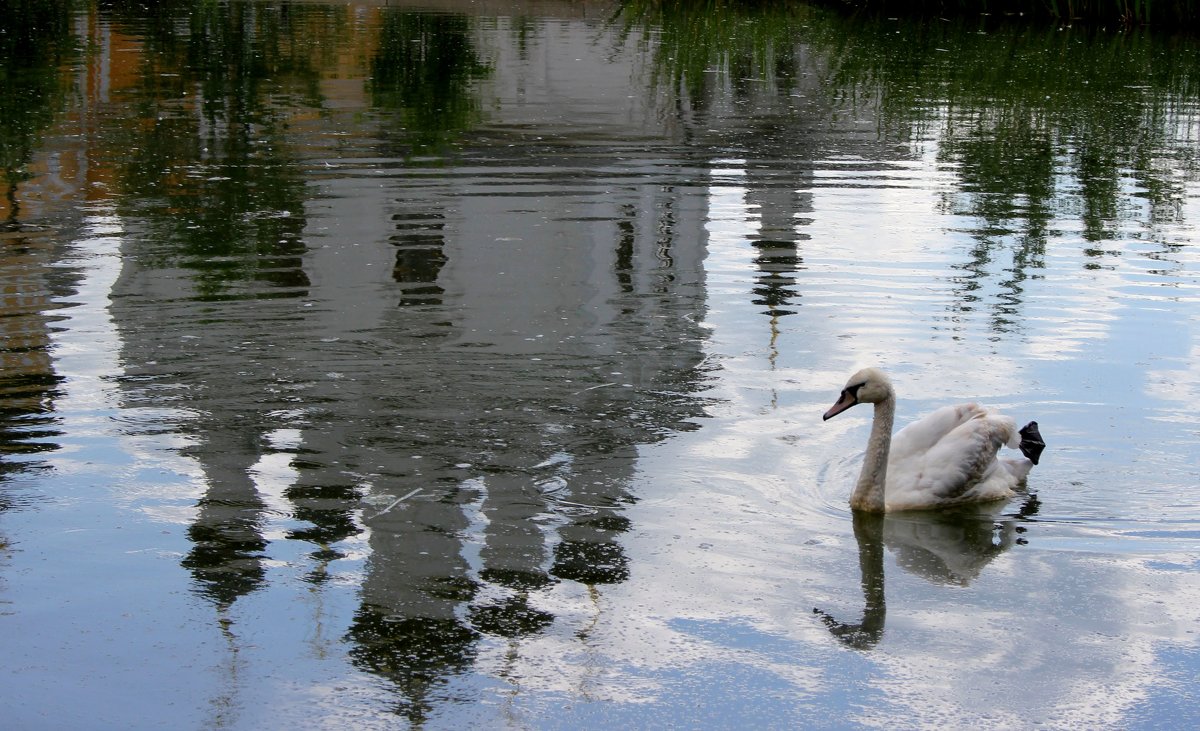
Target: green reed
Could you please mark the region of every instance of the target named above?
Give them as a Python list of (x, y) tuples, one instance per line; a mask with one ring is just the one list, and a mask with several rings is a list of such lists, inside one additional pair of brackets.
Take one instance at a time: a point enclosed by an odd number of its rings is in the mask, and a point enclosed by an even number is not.
[(983, 15), (1016, 16), (1035, 19), (1048, 19), (1069, 23), (1082, 22), (1115, 26), (1127, 26), (1158, 25), (1175, 29), (1198, 27), (1197, 20), (1200, 13), (1200, 0), (827, 0), (827, 4), (856, 10), (890, 15), (903, 14), (965, 18)]

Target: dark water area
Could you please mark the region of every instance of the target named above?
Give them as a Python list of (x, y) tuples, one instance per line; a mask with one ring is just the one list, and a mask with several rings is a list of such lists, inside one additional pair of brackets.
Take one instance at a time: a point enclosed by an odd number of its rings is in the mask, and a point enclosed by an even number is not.
[[(1023, 24), (999, 16), (956, 21), (849, 17), (806, 5), (554, 3), (176, 2), (18, 3), (0, 31), (0, 651), (0, 697), (12, 728), (1185, 728), (1197, 725), (1200, 603), (1200, 254), (1200, 45), (1171, 33)], [(886, 368), (899, 391), (898, 426), (945, 403), (975, 399), (1040, 423), (1049, 448), (1013, 500), (935, 514), (853, 515), (847, 504), (866, 442), (870, 412), (820, 420), (850, 373), (868, 363)]]

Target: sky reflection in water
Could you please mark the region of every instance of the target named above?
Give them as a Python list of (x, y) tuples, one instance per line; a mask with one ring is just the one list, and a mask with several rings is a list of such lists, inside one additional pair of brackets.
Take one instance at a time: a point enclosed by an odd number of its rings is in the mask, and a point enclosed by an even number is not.
[[(774, 726), (1151, 727), (1196, 721), (1197, 439), (1196, 70), (1194, 43), (1150, 37), (842, 19), (809, 9), (657, 11), (650, 7), (547, 6), (528, 13), (428, 12), (395, 7), (225, 3), (148, 12), (118, 3), (34, 26), (48, 36), (4, 41), (12, 103), (0, 109), (5, 170), (0, 498), (0, 647), (9, 661), (2, 696), (19, 726), (394, 727), (397, 717), (423, 727)], [(845, 504), (866, 440), (866, 419), (819, 420), (850, 371), (882, 363), (898, 384), (901, 423), (946, 401), (975, 398), (1041, 424), (1049, 447), (1023, 496), (948, 515), (852, 516)]]

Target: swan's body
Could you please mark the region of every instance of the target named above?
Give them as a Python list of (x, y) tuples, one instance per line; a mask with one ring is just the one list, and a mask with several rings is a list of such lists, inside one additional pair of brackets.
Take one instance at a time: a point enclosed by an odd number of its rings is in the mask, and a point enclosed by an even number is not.
[[(910, 424), (892, 436), (895, 411), (895, 393), (889, 380), (879, 369), (867, 368), (855, 374), (848, 382), (837, 403), (824, 414), (825, 420), (859, 403), (874, 403), (875, 414), (862, 471), (849, 501), (853, 509), (874, 512), (927, 509), (1010, 498), (1037, 460), (1044, 447), (1035, 421), (1018, 431), (1012, 419), (972, 403), (944, 407)], [(1020, 450), (1024, 456), (1013, 459), (997, 457), (1001, 445)]]

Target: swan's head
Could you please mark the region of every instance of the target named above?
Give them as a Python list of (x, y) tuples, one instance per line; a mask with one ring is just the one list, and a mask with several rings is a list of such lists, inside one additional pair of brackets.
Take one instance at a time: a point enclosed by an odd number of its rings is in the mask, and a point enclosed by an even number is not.
[(886, 375), (877, 368), (869, 367), (861, 370), (856, 373), (848, 380), (837, 401), (824, 415), (822, 419), (826, 420), (860, 403), (878, 403), (894, 397), (892, 385)]

